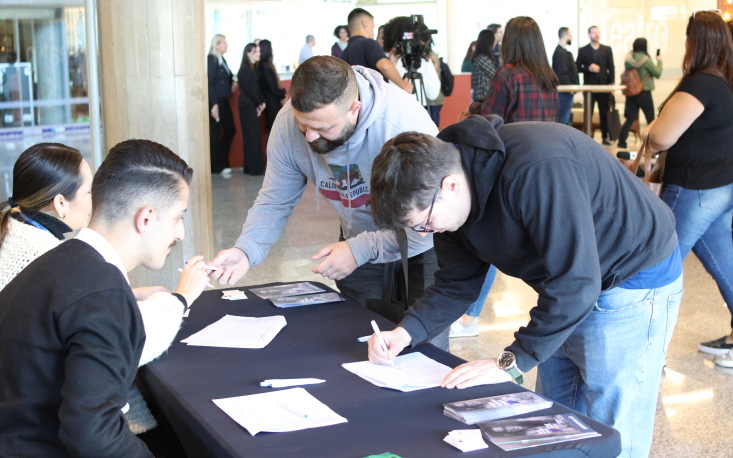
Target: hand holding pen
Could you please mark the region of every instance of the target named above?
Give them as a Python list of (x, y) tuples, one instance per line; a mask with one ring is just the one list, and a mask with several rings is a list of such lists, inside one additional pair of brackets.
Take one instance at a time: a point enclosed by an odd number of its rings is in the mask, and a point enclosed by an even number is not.
[(193, 256), (186, 264), (183, 269), (178, 269), (181, 274), (175, 293), (182, 295), (189, 306), (197, 299), (205, 287), (208, 283), (208, 274), (203, 256)]

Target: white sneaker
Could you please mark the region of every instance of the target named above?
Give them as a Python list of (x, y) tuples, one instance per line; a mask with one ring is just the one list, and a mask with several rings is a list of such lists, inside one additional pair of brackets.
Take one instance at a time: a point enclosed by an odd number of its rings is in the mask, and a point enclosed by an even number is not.
[(227, 175), (232, 173), (232, 169), (230, 168), (224, 168), (221, 172), (222, 175)]
[(479, 335), (478, 328), (478, 318), (474, 318), (471, 323), (465, 324), (460, 318), (451, 325), (449, 336), (450, 338), (459, 337), (471, 337)]
[(722, 355), (718, 355), (714, 357), (715, 364), (720, 366), (729, 368), (733, 368), (733, 351), (729, 351), (728, 353)]

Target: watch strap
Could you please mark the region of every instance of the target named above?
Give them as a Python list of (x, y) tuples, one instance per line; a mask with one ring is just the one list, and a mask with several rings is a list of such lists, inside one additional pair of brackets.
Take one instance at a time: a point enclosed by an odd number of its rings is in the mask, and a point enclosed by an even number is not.
[(523, 376), (520, 370), (515, 366), (514, 366), (510, 368), (505, 371), (515, 380), (517, 384), (522, 385), (523, 383)]

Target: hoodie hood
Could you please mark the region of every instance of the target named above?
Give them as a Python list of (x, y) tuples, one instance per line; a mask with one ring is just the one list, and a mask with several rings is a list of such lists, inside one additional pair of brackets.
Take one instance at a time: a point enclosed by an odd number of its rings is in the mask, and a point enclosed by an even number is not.
[(625, 61), (628, 65), (638, 69), (644, 65), (649, 59), (649, 57), (646, 53), (630, 51), (626, 54)]
[(480, 219), (484, 212), (489, 195), (501, 171), (506, 159), (506, 152), (504, 143), (498, 132), (503, 128), (504, 122), (499, 116), (491, 115), (484, 117), (474, 115), (460, 122), (446, 128), (437, 136), (441, 140), (455, 144), (459, 149), (464, 167), (471, 185), (472, 199), (471, 210), (467, 222), (471, 223)]

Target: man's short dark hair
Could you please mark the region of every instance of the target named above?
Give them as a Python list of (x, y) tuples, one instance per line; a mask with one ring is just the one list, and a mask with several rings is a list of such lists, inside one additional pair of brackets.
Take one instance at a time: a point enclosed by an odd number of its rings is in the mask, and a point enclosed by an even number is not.
[(131, 211), (145, 205), (150, 205), (160, 213), (166, 212), (180, 197), (183, 183), (190, 185), (193, 171), (186, 162), (166, 147), (153, 141), (132, 139), (119, 143), (112, 148), (95, 175), (92, 186), (93, 215), (107, 224), (113, 224), (128, 216)]
[(591, 30), (595, 28), (599, 28), (597, 27), (599, 26), (593, 25), (589, 27), (588, 30), (588, 34), (590, 34)]
[(363, 15), (373, 19), (375, 17), (370, 13), (362, 8), (354, 8), (349, 14), (347, 19), (347, 23), (350, 30), (352, 32), (358, 28), (358, 22), (362, 19)]
[(491, 30), (496, 34), (499, 29), (503, 27), (502, 26), (501, 24), (493, 23), (488, 26), (487, 25), (487, 30)]
[(560, 29), (559, 27), (558, 35), (559, 39), (561, 39), (566, 35), (568, 34), (569, 28), (567, 27), (561, 27)]
[(375, 158), (372, 169), (369, 207), (376, 226), (387, 229), (407, 227), (411, 224), (407, 217), (413, 210), (422, 211), (429, 207), (437, 189), (444, 177), (458, 173), (464, 173), (459, 152), (455, 146), (429, 135), (416, 132), (405, 132), (386, 142), (379, 155)]
[(309, 113), (325, 105), (333, 103), (342, 108), (351, 106), (356, 97), (358, 90), (354, 70), (344, 61), (338, 58), (330, 56), (316, 56), (307, 60), (297, 68), (292, 77), (290, 90), (292, 99), (292, 105), (295, 110), (305, 113)]

